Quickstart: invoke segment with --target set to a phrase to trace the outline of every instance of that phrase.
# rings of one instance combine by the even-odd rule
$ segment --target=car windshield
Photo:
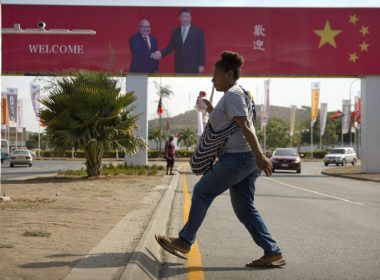
[[[283,149],[279,150],[275,150],[273,155],[276,156],[297,156],[298,154],[296,150],[290,149]]]
[[[343,149],[334,149],[330,151],[329,154],[344,154],[345,152],[345,150]]]
[[[29,152],[25,150],[21,150],[17,151],[14,151],[13,154],[29,154]]]

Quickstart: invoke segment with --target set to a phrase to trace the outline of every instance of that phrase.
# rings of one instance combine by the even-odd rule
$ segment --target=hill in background
[[[197,129],[197,111],[191,110],[184,113],[170,118],[162,117],[162,124],[163,130],[167,130],[167,123],[169,123],[169,127],[171,131],[176,131],[182,128],[191,128],[195,130]],[[290,122],[290,107],[270,106],[270,118],[275,118],[283,120],[289,124]],[[299,126],[304,120],[310,118],[310,107],[304,106],[296,109],[296,120],[295,127]],[[159,119],[149,120],[149,129],[159,128]],[[262,105],[257,105],[258,118],[255,124],[260,124],[259,112],[261,112]]]

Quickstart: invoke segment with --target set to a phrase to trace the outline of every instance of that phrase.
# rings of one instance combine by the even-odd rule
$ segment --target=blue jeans
[[[264,250],[264,255],[271,255],[281,253],[281,251],[275,240],[274,241],[258,211],[254,206],[254,202],[255,182],[261,171],[257,168],[255,158],[252,152],[245,152],[243,153],[224,153],[220,159],[215,164],[212,169],[203,176],[194,187],[191,206],[189,214],[189,219],[182,229],[179,234],[179,238],[189,247],[194,243],[198,229],[199,229],[214,198],[221,194],[229,188],[231,201],[235,214],[248,230],[256,244]]]

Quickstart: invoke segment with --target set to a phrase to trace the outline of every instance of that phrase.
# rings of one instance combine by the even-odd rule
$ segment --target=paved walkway
[[[380,183],[380,173],[366,173],[361,170],[361,165],[356,165],[358,166],[353,166],[335,167],[323,169],[321,173],[325,175],[340,177],[344,177],[344,178],[360,180],[378,182]]]
[[[103,279],[137,279],[141,280],[146,279],[158,279],[160,272],[160,264],[162,261],[162,252],[153,237],[155,232],[165,232],[170,213],[171,205],[179,178],[178,171],[175,176],[171,177],[170,183],[165,192],[161,197],[153,216],[147,215],[150,221],[140,239],[139,243],[132,254],[128,257],[128,264],[124,271],[115,274],[114,265],[100,265],[99,269],[93,269],[91,274],[89,274],[89,267],[93,268],[99,266],[99,260],[90,257],[96,255],[113,254],[116,252],[123,252],[125,236],[132,234],[128,231],[136,227],[134,225],[139,222],[135,212],[123,218],[107,236],[89,253],[88,257],[76,267],[67,275],[66,279]],[[326,175],[343,177],[353,179],[380,182],[380,173],[375,173],[371,174],[362,172],[360,164],[359,166],[330,167],[321,171],[321,173]],[[181,159],[176,161],[175,170],[179,167],[187,164],[188,159]],[[164,160],[157,159],[149,162],[149,164],[166,165]],[[146,199],[151,201],[158,199],[153,199],[148,192]],[[107,256],[106,261],[111,262],[115,260]],[[153,203],[153,207],[157,206]]]

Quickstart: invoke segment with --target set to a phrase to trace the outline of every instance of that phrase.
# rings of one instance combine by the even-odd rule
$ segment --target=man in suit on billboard
[[[150,35],[151,29],[149,20],[144,19],[139,22],[139,32],[133,35],[129,39],[129,44],[131,52],[132,59],[130,68],[129,72],[136,73],[152,73],[158,71],[158,61],[154,59],[152,55],[157,49],[157,42],[156,38]]]
[[[166,48],[160,51],[155,52],[153,56],[156,59],[160,59],[168,55],[173,51],[175,52],[175,73],[201,73],[204,71],[205,61],[205,44],[203,32],[201,29],[195,26],[191,25],[191,10],[186,8],[180,10],[179,15],[179,20],[181,25],[173,30],[171,36],[170,40]]]

